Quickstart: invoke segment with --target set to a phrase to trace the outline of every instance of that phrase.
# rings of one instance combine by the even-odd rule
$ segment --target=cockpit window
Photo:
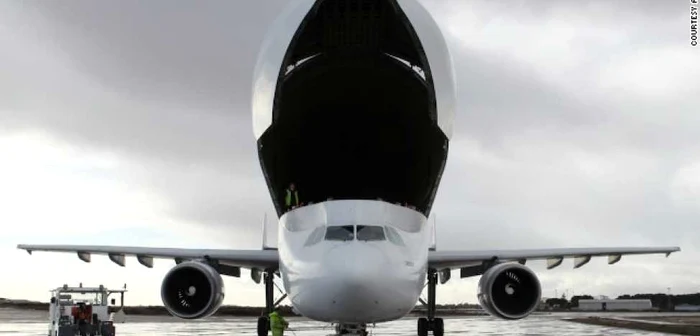
[[[310,235],[305,243],[305,246],[310,246],[318,243],[323,239],[325,231],[325,227],[319,227],[315,229],[314,229]]]
[[[394,244],[401,246],[405,245],[403,240],[400,235],[394,228],[386,226],[385,229],[387,236],[388,240]]]
[[[384,232],[383,227],[379,226],[369,226],[357,225],[357,239],[363,241],[377,241],[386,240]]]
[[[354,239],[354,228],[351,224],[347,226],[331,226],[327,227],[325,236],[325,240],[340,241],[348,241]]]

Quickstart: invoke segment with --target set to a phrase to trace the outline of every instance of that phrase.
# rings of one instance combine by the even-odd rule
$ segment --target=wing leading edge
[[[279,264],[279,256],[277,250],[244,250],[210,249],[161,248],[122,246],[53,245],[29,245],[19,244],[18,249],[26,250],[30,254],[35,251],[76,253],[80,259],[90,263],[92,254],[107,255],[111,261],[123,267],[125,263],[126,256],[134,256],[141,265],[152,268],[154,258],[163,259],[172,259],[177,263],[188,260],[207,260],[228,268],[227,275],[240,276],[240,268],[247,268],[254,270],[277,269]]]
[[[668,257],[671,253],[680,251],[680,247],[615,247],[611,248],[566,248],[544,249],[502,250],[451,251],[429,251],[428,267],[439,270],[463,268],[468,268],[481,265],[485,262],[494,261],[516,261],[523,264],[528,260],[547,260],[547,269],[552,269],[562,264],[564,258],[574,258],[574,268],[578,268],[589,262],[592,257],[603,256],[608,256],[608,264],[613,264],[621,260],[622,255],[645,254],[664,254]]]
[[[252,270],[277,269],[279,262],[279,256],[277,250],[242,250],[208,249],[160,248],[121,246],[54,245],[25,245],[21,244],[17,247],[31,253],[35,251],[76,253],[80,259],[90,263],[92,254],[107,255],[111,261],[123,267],[125,263],[126,256],[135,256],[139,263],[149,268],[153,267],[153,258],[172,259],[177,263],[187,260],[198,259],[210,260],[224,266],[239,268],[248,268]],[[547,269],[552,269],[561,265],[564,258],[574,258],[574,268],[578,268],[589,262],[592,257],[603,256],[608,256],[608,264],[614,264],[621,260],[622,255],[649,254],[664,254],[668,257],[671,253],[680,251],[680,247],[620,247],[616,248],[565,248],[543,249],[505,250],[445,251],[430,251],[428,261],[429,267],[437,270],[473,268],[489,261],[516,261],[523,264],[528,260],[547,260]]]

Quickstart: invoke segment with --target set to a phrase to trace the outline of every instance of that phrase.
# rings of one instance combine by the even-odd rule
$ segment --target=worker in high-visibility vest
[[[289,323],[280,315],[277,309],[274,309],[269,315],[270,324],[270,328],[272,332],[272,336],[283,336],[284,330],[288,328]]]
[[[288,211],[300,205],[298,193],[298,189],[297,191],[294,183],[290,183],[289,187],[285,190],[285,207],[286,211]]]

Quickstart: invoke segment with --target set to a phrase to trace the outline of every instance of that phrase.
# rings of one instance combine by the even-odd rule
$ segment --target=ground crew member
[[[87,308],[84,303],[82,303],[82,302],[78,304],[77,310],[77,314],[76,318],[80,335],[86,335],[87,333],[88,326],[87,326],[89,322],[89,312]]]
[[[285,205],[286,211],[288,211],[300,205],[299,204],[298,190],[296,190],[295,185],[294,183],[290,183],[289,187],[285,190]]]
[[[287,321],[279,314],[278,309],[275,309],[269,314],[270,326],[272,332],[272,336],[283,336],[285,330],[289,325]]]

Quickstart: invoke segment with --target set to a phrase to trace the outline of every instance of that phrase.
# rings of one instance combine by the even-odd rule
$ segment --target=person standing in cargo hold
[[[300,205],[298,193],[298,189],[297,191],[294,183],[290,183],[289,187],[285,190],[285,205],[286,211],[289,211],[299,206]]]
[[[287,328],[289,324],[279,313],[278,309],[274,309],[269,315],[270,327],[273,336],[283,336],[284,332]]]

